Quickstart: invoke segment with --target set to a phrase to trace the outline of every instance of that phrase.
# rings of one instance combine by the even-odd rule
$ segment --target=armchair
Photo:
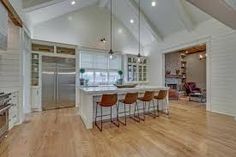
[[[186,82],[184,85],[184,86],[186,90],[187,95],[194,93],[201,93],[201,89],[197,87],[196,88],[196,83],[194,82]]]

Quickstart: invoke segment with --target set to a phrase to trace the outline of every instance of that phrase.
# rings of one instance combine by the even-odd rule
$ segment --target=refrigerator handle
[[[53,83],[54,85],[53,86],[54,92],[53,96],[54,100],[54,104],[56,101],[56,70],[54,73],[54,79]]]
[[[58,73],[59,75],[58,64],[56,67],[56,105],[58,105],[58,99],[59,99],[58,96],[59,98],[58,85],[59,81],[58,78],[59,80]],[[56,106],[58,107],[60,106]]]

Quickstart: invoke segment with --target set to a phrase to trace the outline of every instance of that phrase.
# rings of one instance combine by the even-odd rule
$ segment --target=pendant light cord
[[[113,47],[112,43],[113,45],[113,38],[112,40],[113,36],[112,34],[113,32],[112,33],[113,29],[112,27],[113,27],[112,19],[113,5],[112,1],[114,0],[110,0],[110,10],[111,8],[110,17],[110,49],[111,51]]]
[[[141,34],[140,29],[140,16],[141,18],[140,11],[141,11],[140,4],[140,0],[139,1],[139,18],[138,16],[139,20],[139,23],[138,28],[139,32],[138,37],[139,35],[138,39],[139,37],[139,56],[141,51],[141,46],[140,41],[141,43],[141,37],[140,32]]]

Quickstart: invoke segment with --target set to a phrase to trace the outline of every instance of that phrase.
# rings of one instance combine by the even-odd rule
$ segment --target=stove
[[[0,93],[0,139],[2,139],[7,132],[8,131],[9,123],[8,124],[9,120],[9,110],[11,106],[10,101],[11,100],[10,96],[11,94]]]

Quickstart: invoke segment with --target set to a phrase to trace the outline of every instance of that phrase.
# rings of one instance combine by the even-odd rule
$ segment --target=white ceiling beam
[[[141,19],[143,19],[143,21],[146,26],[146,27],[152,34],[157,41],[163,41],[164,37],[163,36],[156,26],[155,27],[144,13],[141,9]],[[127,1],[129,4],[133,9],[134,10],[135,10],[137,16],[138,16],[139,8],[138,4],[134,1],[136,0],[129,0]]]
[[[226,0],[228,1],[220,0],[186,0],[209,15],[218,20],[224,24],[235,30],[236,30],[236,4],[235,0]]]
[[[28,6],[24,8],[23,9],[24,12],[30,12],[43,8],[56,4],[62,2],[66,1],[64,0],[50,0],[45,2],[44,2],[30,6]]]
[[[187,10],[186,9],[186,4],[183,4],[187,2],[184,0],[173,0],[173,2],[178,12],[178,14],[182,23],[183,23],[186,29],[190,32],[194,30],[195,24],[189,14]]]
[[[102,8],[105,8],[107,5],[109,1],[110,0],[99,0],[98,2],[98,6]]]

